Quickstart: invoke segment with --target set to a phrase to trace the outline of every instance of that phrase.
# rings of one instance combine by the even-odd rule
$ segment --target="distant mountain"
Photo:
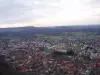
[[[36,27],[30,26],[28,27],[22,27],[10,28],[0,28],[0,32],[6,32],[10,31],[15,32],[19,31],[32,29]]]
[[[60,33],[67,32],[96,32],[100,33],[100,25],[82,25],[78,26],[62,26],[48,27],[34,27],[30,26],[28,27],[24,27],[10,28],[0,28],[0,37],[18,37],[16,36],[21,37],[34,37],[36,33],[37,34],[46,34],[55,35],[59,35]]]

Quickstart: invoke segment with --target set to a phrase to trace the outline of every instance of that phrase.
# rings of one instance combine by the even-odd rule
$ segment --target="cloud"
[[[33,21],[35,19],[40,18],[45,15],[51,13],[49,14],[54,13],[56,12],[54,12],[55,10],[54,9],[58,7],[54,6],[53,8],[52,3],[53,2],[58,2],[58,0],[52,1],[54,0],[47,0],[49,1],[45,0],[27,0],[29,1],[25,0],[0,0],[0,24],[7,24],[18,23],[22,23],[26,21]]]
[[[66,0],[63,0],[59,3],[61,4],[59,5],[62,10],[60,11],[55,15],[44,17],[39,19],[35,21],[35,24],[43,26],[47,25],[51,26],[52,25],[67,25],[82,24],[100,24],[100,10],[99,6],[100,6],[99,4],[97,8],[97,6],[93,1],[87,0],[82,0],[84,1],[80,0],[73,0],[75,1],[71,0],[70,1]],[[92,2],[93,4],[90,3]]]
[[[73,24],[85,24],[92,23],[90,24],[95,23],[100,23],[99,21],[100,19],[100,0],[0,0],[0,27],[5,27],[20,26],[33,25],[37,26],[36,25],[44,26],[49,25],[53,25],[66,24],[64,25]]]
[[[5,24],[6,23],[7,24],[19,22],[32,18],[31,17],[29,14],[33,14],[31,12],[32,9],[27,6],[24,4],[23,4],[16,0],[8,0],[10,1],[6,0],[2,0],[1,2],[0,0],[0,24]]]

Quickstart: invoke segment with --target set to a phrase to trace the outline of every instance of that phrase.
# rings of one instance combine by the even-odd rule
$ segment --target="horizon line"
[[[56,27],[60,27],[64,26],[64,27],[77,26],[88,26],[92,25],[90,26],[100,25],[100,24],[86,24],[82,25],[83,24],[79,25],[62,25],[58,26],[60,25],[56,26],[58,25],[50,26],[36,26],[28,25],[30,26],[25,26],[13,27],[0,27],[1,28],[17,28],[30,27],[38,27],[36,28],[40,27],[43,28],[44,27],[46,28],[50,27],[51,28]]]

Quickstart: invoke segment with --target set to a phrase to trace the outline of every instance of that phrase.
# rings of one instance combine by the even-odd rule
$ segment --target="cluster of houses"
[[[100,43],[100,39],[94,39],[84,40],[80,39],[72,40],[68,40],[68,39],[64,41],[54,40],[49,39],[45,40],[44,39],[42,40],[9,40],[9,42],[6,42],[0,41],[0,51],[1,55],[5,55],[6,56],[6,60],[18,71],[21,72],[30,73],[30,71],[32,75],[100,75],[100,71],[99,73],[100,67],[100,52],[99,48]]]

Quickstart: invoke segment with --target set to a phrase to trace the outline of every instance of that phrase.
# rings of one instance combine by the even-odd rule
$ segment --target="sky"
[[[93,24],[100,24],[100,0],[0,0],[0,28],[12,27],[16,27],[31,26],[42,27],[47,26],[45,27],[49,26],[53,26],[70,25],[85,25],[90,24],[88,25]]]

